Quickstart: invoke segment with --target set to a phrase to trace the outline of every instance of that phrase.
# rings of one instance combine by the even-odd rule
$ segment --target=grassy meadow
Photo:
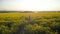
[[[9,13],[0,13],[0,34],[60,34],[60,12],[39,12],[35,13],[33,12],[29,13],[25,13],[15,12],[11,12]]]

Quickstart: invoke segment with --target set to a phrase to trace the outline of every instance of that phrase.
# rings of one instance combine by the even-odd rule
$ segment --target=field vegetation
[[[11,12],[9,13],[0,13],[0,34],[60,34],[60,12],[44,12],[32,13],[34,12],[30,13],[25,13],[15,12]]]

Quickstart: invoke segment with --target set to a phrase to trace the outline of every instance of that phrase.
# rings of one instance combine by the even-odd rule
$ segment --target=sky
[[[18,10],[29,11],[60,11],[60,0],[0,0],[0,10],[17,10],[20,11]]]

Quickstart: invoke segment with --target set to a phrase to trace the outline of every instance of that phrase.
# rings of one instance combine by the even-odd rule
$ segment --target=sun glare
[[[7,1],[3,0],[1,2],[0,0],[1,4],[0,2],[1,6],[0,4],[0,9],[5,10],[21,10],[34,11],[39,11],[52,10],[60,10],[60,2],[59,4],[58,0],[57,1],[55,0],[5,0]]]

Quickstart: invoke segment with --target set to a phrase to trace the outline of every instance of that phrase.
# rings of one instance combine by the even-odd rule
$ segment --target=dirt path
[[[16,33],[17,34],[24,34],[24,30],[25,24],[21,24],[19,27],[19,28]]]
[[[18,32],[17,30],[16,34],[24,34],[25,33],[24,28],[26,25],[27,24],[21,24],[19,27]],[[25,16],[25,21],[26,19],[29,23],[30,19],[30,16],[26,17]]]

